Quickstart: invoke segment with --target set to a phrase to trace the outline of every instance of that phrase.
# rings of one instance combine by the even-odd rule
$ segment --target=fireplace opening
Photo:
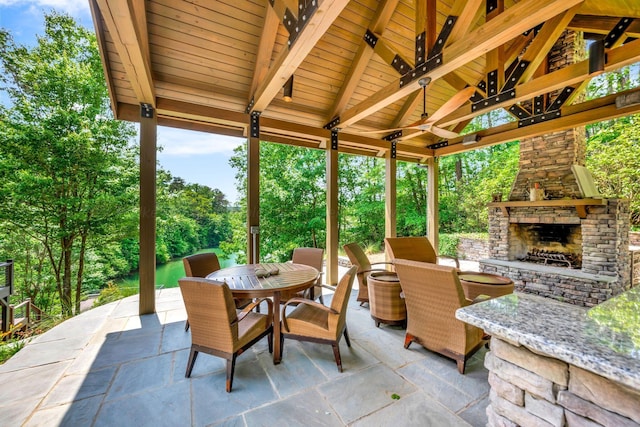
[[[510,225],[510,259],[516,260],[577,269],[581,268],[582,262],[582,235],[580,225],[568,224],[519,224],[515,223]]]

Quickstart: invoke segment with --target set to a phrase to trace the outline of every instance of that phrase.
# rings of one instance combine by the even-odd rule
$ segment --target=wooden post
[[[427,236],[438,254],[438,237],[439,215],[438,189],[439,175],[439,167],[437,158],[433,157],[428,159],[427,166],[428,164],[427,205]]]
[[[247,142],[248,145],[247,150],[247,257],[248,263],[258,263],[260,259],[260,237],[259,233],[260,227],[260,207],[259,203],[260,197],[260,181],[259,177],[260,169],[260,150],[259,127],[259,114],[252,116],[251,134]]]
[[[328,145],[326,152],[326,204],[327,208],[326,217],[326,283],[336,285],[338,281],[338,201],[338,162],[337,131],[335,135],[332,131],[332,143]]]
[[[139,315],[155,313],[155,279],[156,257],[155,245],[156,229],[156,164],[157,142],[157,120],[156,111],[150,104],[141,104],[140,131],[140,238],[139,275],[140,296],[139,301]]]
[[[396,216],[397,186],[396,182],[397,168],[396,158],[392,154],[392,150],[387,150],[385,157],[385,237],[396,237],[396,227],[397,223]]]

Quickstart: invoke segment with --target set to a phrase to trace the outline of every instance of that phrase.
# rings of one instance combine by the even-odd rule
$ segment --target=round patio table
[[[273,342],[273,360],[275,365],[281,362],[281,348],[280,301],[282,292],[298,292],[306,289],[314,285],[319,275],[318,270],[310,266],[291,263],[259,263],[233,266],[216,271],[207,275],[206,279],[224,282],[228,285],[234,297],[242,299],[272,297],[275,308],[273,314],[273,327],[274,331]],[[263,277],[257,277],[256,271],[274,272],[277,268],[278,273]]]
[[[489,273],[475,272],[460,272],[458,276],[464,291],[466,299],[473,300],[479,295],[487,295],[493,298],[513,293],[514,287],[514,283],[510,278]]]

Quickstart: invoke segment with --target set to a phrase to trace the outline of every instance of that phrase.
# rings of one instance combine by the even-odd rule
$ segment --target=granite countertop
[[[530,294],[516,293],[458,309],[455,315],[458,319],[481,328],[488,334],[518,343],[537,352],[550,356],[629,386],[640,391],[640,287],[628,291],[590,309],[577,306]]]

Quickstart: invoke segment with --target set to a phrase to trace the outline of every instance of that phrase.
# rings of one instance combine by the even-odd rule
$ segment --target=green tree
[[[134,133],[132,126],[111,118],[107,90],[94,34],[78,25],[68,16],[52,13],[45,16],[45,34],[39,37],[35,47],[17,46],[8,31],[0,30],[0,54],[3,88],[12,103],[0,109],[0,218],[12,225],[12,232],[37,240],[46,252],[59,296],[63,316],[79,312],[80,299],[88,252],[98,244],[126,237],[114,231],[129,211],[136,210],[137,182],[136,150],[129,142]]]
[[[640,114],[610,121],[606,127],[600,127],[596,130],[591,130],[592,136],[587,143],[587,167],[593,174],[598,189],[606,198],[627,198],[630,202],[631,224],[636,227],[640,226]]]

